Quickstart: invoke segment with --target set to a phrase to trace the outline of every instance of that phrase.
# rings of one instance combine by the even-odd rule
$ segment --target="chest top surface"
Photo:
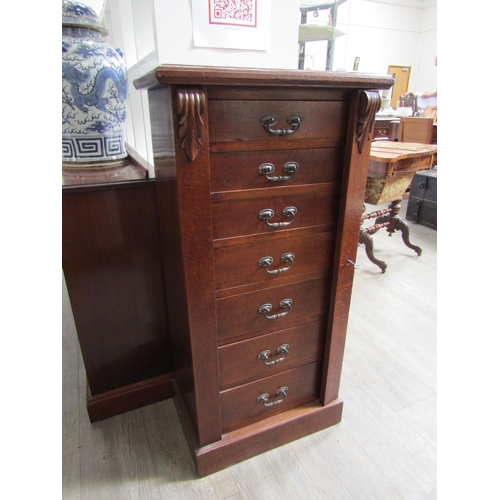
[[[381,89],[389,89],[394,83],[393,77],[389,76],[348,72],[289,70],[267,69],[194,66],[162,65],[133,82],[136,89],[142,89],[151,88],[163,84],[224,85],[245,86],[243,85],[264,86],[323,88]]]

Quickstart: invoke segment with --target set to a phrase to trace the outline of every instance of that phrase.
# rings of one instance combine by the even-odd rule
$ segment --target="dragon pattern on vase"
[[[78,164],[121,159],[127,156],[124,144],[124,131],[127,112],[127,73],[123,61],[123,55],[119,49],[114,49],[102,39],[102,28],[89,26],[85,20],[71,19],[71,23],[64,24],[64,13],[75,18],[83,11],[76,2],[65,1],[63,5],[62,74],[62,156],[64,162]]]

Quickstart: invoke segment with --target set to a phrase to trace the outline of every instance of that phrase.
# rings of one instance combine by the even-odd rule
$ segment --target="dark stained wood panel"
[[[219,347],[220,379],[221,390],[262,378],[305,364],[321,360],[324,345],[325,327],[325,321],[318,321],[249,339]],[[270,351],[266,364],[257,356],[264,351]],[[278,348],[285,344],[289,346],[286,355],[282,352],[278,352]],[[283,361],[275,362],[283,358]]]
[[[166,300],[154,182],[145,181],[129,186],[79,187],[77,191],[63,190],[62,205],[62,248],[63,268],[68,289],[91,394],[95,395],[166,374],[172,371],[172,363],[166,309]]]
[[[309,322],[317,319],[328,310],[330,277],[293,283],[248,293],[228,297],[217,300],[217,319],[219,344],[242,338],[248,338],[266,333]],[[285,299],[292,299],[292,304],[287,315],[274,319],[268,319],[265,314],[259,312],[260,305],[271,303],[272,307],[269,316],[280,313],[286,312],[289,308],[280,308],[279,303]]]
[[[224,391],[221,394],[221,405],[223,418],[222,423],[222,431],[227,432],[293,408],[313,401],[318,398],[321,368],[318,363],[312,363],[300,367]],[[263,394],[268,394],[270,402],[278,400],[283,400],[274,406],[266,407],[263,403],[258,401],[258,397]],[[281,396],[276,392],[283,387],[287,387],[286,397]]]
[[[231,288],[248,284],[278,282],[283,279],[296,278],[312,273],[322,273],[326,274],[330,271],[333,257],[334,239],[334,232],[325,232],[315,234],[295,237],[285,238],[258,243],[228,247],[214,249],[215,282],[216,290]],[[266,257],[272,259],[272,263],[268,266],[264,266]]]
[[[284,147],[293,147],[293,142],[308,139],[315,139],[344,137],[345,129],[343,125],[346,119],[346,105],[340,101],[241,101],[229,100],[227,101],[210,101],[209,125],[210,129],[210,139],[211,143],[224,142],[237,142],[266,141],[283,144]],[[289,130],[293,128],[287,121],[289,117],[297,115],[301,117],[301,123],[294,133],[282,137],[271,135],[261,124],[261,119],[268,115],[273,115],[276,119],[276,125],[270,126],[272,130],[282,129]]]
[[[211,192],[253,189],[283,186],[291,186],[334,182],[339,180],[342,172],[343,154],[343,148],[321,148],[317,149],[298,149],[271,151],[254,151],[236,152],[221,154],[212,154],[212,161]],[[263,165],[271,165],[275,171],[266,175],[259,172],[259,168]],[[290,177],[285,180],[270,180],[282,177]],[[295,163],[297,168],[293,174],[288,173],[293,171]]]
[[[308,186],[302,188],[291,194],[272,193],[267,190],[268,196],[263,193],[258,193],[259,198],[253,199],[244,198],[212,204],[212,214],[214,222],[214,240],[263,233],[284,233],[288,230],[311,226],[332,224],[336,219],[338,208],[335,197],[339,186],[328,185]],[[273,216],[266,220],[262,218],[260,213],[267,210],[272,210]],[[289,215],[283,215],[283,211],[290,207],[297,210],[295,216]],[[284,227],[274,227],[269,224],[287,223]],[[245,196],[249,196],[260,190],[249,190]]]

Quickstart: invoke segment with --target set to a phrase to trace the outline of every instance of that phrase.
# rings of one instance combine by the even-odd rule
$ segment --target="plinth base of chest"
[[[340,422],[342,416],[343,400],[337,399],[327,405],[322,405],[317,401],[290,410],[256,423],[223,435],[221,440],[201,448],[197,446],[192,427],[180,399],[176,397],[175,402],[199,477],[203,477],[298,439],[327,428]]]

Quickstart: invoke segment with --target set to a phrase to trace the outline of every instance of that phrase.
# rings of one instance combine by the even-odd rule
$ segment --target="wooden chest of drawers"
[[[339,422],[343,411],[338,392],[361,214],[363,206],[373,120],[380,104],[377,89],[391,88],[393,78],[339,73],[162,66],[134,83],[137,88],[148,88],[159,212],[161,220],[169,318],[176,365],[174,383],[176,400],[200,477]]]

